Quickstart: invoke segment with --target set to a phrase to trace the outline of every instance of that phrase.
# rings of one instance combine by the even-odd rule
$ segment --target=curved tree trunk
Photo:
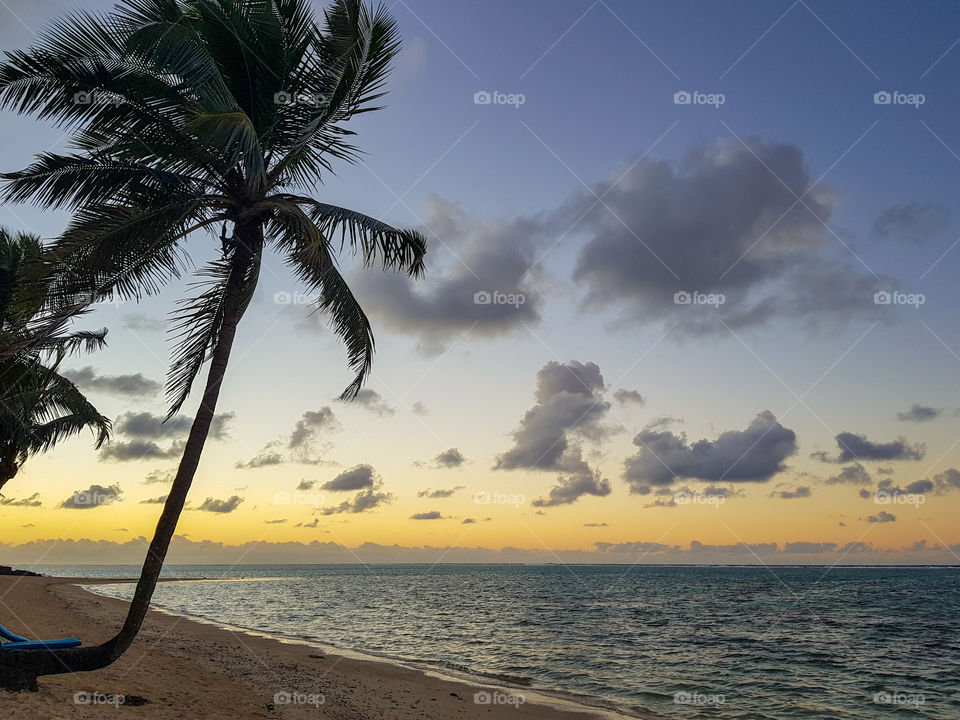
[[[101,645],[50,651],[16,651],[0,650],[0,689],[15,690],[37,690],[38,676],[97,670],[110,665],[126,651],[137,635],[147,612],[168,550],[194,478],[215,412],[217,401],[236,333],[236,329],[244,310],[244,287],[246,271],[252,256],[262,244],[262,226],[235,227],[234,235],[236,242],[232,266],[225,293],[223,319],[213,352],[204,393],[187,440],[182,458],[147,553],[126,620],[117,635]]]

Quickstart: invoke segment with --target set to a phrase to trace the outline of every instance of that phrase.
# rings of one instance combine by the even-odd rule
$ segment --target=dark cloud
[[[92,365],[76,370],[64,370],[62,375],[85,391],[99,391],[114,395],[135,398],[144,398],[156,395],[161,388],[160,383],[149,379],[140,373],[129,375],[98,375]]]
[[[463,454],[456,448],[451,448],[438,454],[434,460],[435,467],[452,468],[461,466],[465,461]]]
[[[812,329],[828,327],[859,314],[878,316],[872,293],[895,285],[893,278],[878,278],[831,255],[838,245],[826,227],[836,200],[823,186],[813,187],[801,150],[793,145],[724,138],[709,146],[694,147],[680,163],[644,158],[616,176],[572,197],[550,220],[588,235],[576,261],[573,279],[587,288],[586,308],[612,307],[622,312],[623,321],[641,323],[665,322],[680,335],[703,335],[760,326],[778,319],[792,319]],[[678,292],[725,296],[722,304],[684,304],[675,300]]]
[[[262,467],[281,465],[286,462],[285,456],[280,452],[274,449],[280,445],[275,441],[271,441],[255,456],[247,461],[237,461],[234,466],[239,469],[252,469]]]
[[[381,417],[391,416],[395,414],[395,409],[387,403],[381,395],[372,389],[366,388],[360,390],[353,402],[365,409]]]
[[[35,493],[30,496],[22,499],[17,499],[0,496],[0,506],[13,507],[41,507],[42,503],[39,498],[39,493]]]
[[[380,484],[372,488],[362,491],[357,494],[352,501],[345,501],[336,506],[326,507],[321,510],[321,514],[325,515],[340,514],[346,513],[355,514],[370,510],[382,505],[391,503],[395,497],[391,494],[380,491]]]
[[[167,495],[162,495],[157,497],[147,499],[140,501],[140,504],[164,504],[169,496]]]
[[[876,515],[867,516],[866,521],[870,523],[884,523],[896,521],[896,516],[885,511],[881,511]]]
[[[896,204],[887,209],[878,217],[873,226],[875,234],[883,239],[902,240],[914,244],[921,244],[947,228],[949,221],[949,214],[946,208],[938,204],[913,202],[906,204]]]
[[[608,524],[604,522],[597,523],[595,522],[591,522],[589,523],[584,523],[583,526],[586,527],[608,527]]]
[[[297,523],[294,527],[303,528],[317,528],[319,525],[319,518],[314,518],[313,520],[307,523]]]
[[[279,524],[284,524],[288,522],[288,520],[286,519],[274,519],[272,520],[266,520],[265,519],[264,524],[272,525]]]
[[[428,255],[426,280],[414,281],[400,274],[368,273],[360,276],[356,284],[361,300],[390,329],[417,337],[422,352],[436,353],[468,331],[474,336],[492,337],[538,323],[543,301],[535,286],[538,273],[534,271],[540,248],[555,240],[555,232],[540,218],[520,218],[504,221],[477,221],[458,206],[432,195],[427,201],[427,233],[445,241]],[[504,301],[495,300],[492,293],[502,293]],[[506,302],[507,296],[514,296],[513,302]]]
[[[473,518],[465,518],[462,522],[461,524],[473,524],[477,521]]]
[[[296,489],[299,491],[304,491],[312,489],[314,486],[316,481],[308,480],[304,479],[299,482]]]
[[[870,442],[865,435],[848,432],[841,432],[835,437],[840,451],[834,462],[848,462],[856,460],[919,460],[924,457],[926,450],[924,445],[920,444],[911,445],[905,439],[901,437],[894,441],[883,443]]]
[[[657,542],[630,542],[614,543],[598,541],[594,543],[598,551],[602,553],[636,553],[647,554],[657,552],[674,550],[680,547],[667,545]]]
[[[918,422],[930,421],[937,418],[942,412],[942,409],[917,404],[913,404],[909,410],[897,413],[897,417],[898,421]]]
[[[197,510],[206,512],[222,514],[230,513],[236,510],[240,504],[244,502],[244,498],[234,495],[227,499],[216,499],[211,497],[207,497]]]
[[[114,425],[115,433],[123,439],[112,439],[100,452],[101,460],[122,462],[153,459],[158,460],[175,458],[181,456],[185,445],[185,439],[190,430],[193,420],[185,415],[176,415],[165,422],[161,416],[155,416],[148,412],[127,412],[118,417]],[[236,415],[231,412],[214,415],[208,436],[212,440],[224,440],[228,438],[228,425]]]
[[[374,469],[369,464],[362,464],[342,472],[333,479],[322,485],[320,489],[331,491],[353,491],[368,488],[372,488],[376,484]]]
[[[612,489],[609,481],[591,475],[567,476],[561,475],[556,486],[550,489],[547,498],[538,498],[531,503],[535,507],[549,507],[570,504],[587,495],[591,495],[603,497],[609,495]]]
[[[444,519],[444,516],[438,511],[428,511],[426,512],[416,513],[410,516],[410,519],[417,520],[429,520]]]
[[[585,494],[604,496],[610,493],[609,481],[602,479],[582,458],[580,445],[575,442],[581,439],[601,441],[611,430],[602,423],[610,408],[610,403],[603,399],[604,381],[597,364],[573,361],[563,364],[551,361],[538,371],[535,395],[536,404],[526,412],[513,436],[514,446],[497,458],[494,469],[506,470],[521,469],[559,472],[557,483],[547,498],[535,501],[534,505],[547,506],[572,503]]]
[[[646,399],[641,393],[635,390],[625,389],[621,388],[616,390],[613,394],[615,400],[622,405],[635,404],[641,407],[645,405]]]
[[[831,553],[835,552],[838,546],[837,543],[827,542],[820,543],[799,541],[797,542],[787,542],[784,547],[783,552],[789,554],[808,554]]]
[[[859,485],[870,484],[873,480],[862,464],[858,463],[846,466],[836,475],[828,478],[826,484],[855,484]]]
[[[810,488],[806,486],[798,486],[794,488],[786,488],[774,491],[769,496],[787,500],[792,499],[807,498],[811,497],[812,493]]]
[[[937,486],[941,491],[946,490],[951,490],[960,489],[960,469],[951,468],[934,476],[934,480]]]
[[[429,489],[420,491],[417,494],[418,497],[424,497],[432,499],[437,499],[448,498],[454,495],[456,492],[465,488],[465,486],[458,486],[448,489],[441,489],[433,490]]]
[[[725,431],[714,441],[703,439],[691,444],[687,440],[685,433],[677,434],[667,430],[645,428],[634,439],[634,444],[640,448],[637,454],[626,459],[624,478],[633,494],[648,494],[654,487],[671,485],[676,478],[738,482],[765,482],[785,468],[784,461],[797,451],[797,441],[795,432],[781,425],[770,411],[763,411],[756,416],[744,431]]]
[[[77,491],[60,503],[58,507],[68,509],[91,509],[105,505],[110,505],[122,501],[122,491],[118,483],[107,487],[92,483],[89,488]]]

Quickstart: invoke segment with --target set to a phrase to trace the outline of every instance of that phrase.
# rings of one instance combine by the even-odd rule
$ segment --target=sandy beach
[[[591,720],[614,715],[540,703],[524,689],[500,688],[499,701],[507,700],[512,692],[525,696],[522,704],[475,703],[475,692],[498,693],[496,689],[443,679],[410,668],[327,653],[314,647],[248,634],[155,611],[151,611],[136,642],[117,663],[98,672],[40,678],[40,692],[13,694],[0,691],[0,718],[47,720],[66,718],[100,718],[113,710],[147,719],[200,718],[335,718],[341,720],[488,718]],[[107,640],[122,621],[127,603],[93,594],[77,586],[78,579],[14,577],[0,577],[0,623],[34,637],[51,638],[74,635],[90,645]],[[120,695],[136,705],[115,706]]]

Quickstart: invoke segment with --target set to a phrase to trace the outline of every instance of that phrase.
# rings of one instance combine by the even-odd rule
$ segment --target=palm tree
[[[96,669],[114,662],[134,640],[143,620],[204,447],[239,322],[254,295],[265,244],[277,251],[312,293],[346,346],[354,378],[341,397],[355,398],[371,366],[374,344],[370,323],[339,271],[335,257],[347,244],[365,263],[420,276],[427,242],[418,232],[396,229],[361,213],[324,203],[305,193],[325,177],[335,161],[355,161],[359,154],[344,123],[359,113],[374,110],[399,43],[395,22],[383,8],[369,9],[359,0],[336,0],[317,21],[308,0],[125,0],[109,16],[75,15],[52,28],[32,50],[12,52],[0,67],[0,107],[37,115],[71,128],[75,154],[43,153],[24,171],[6,175],[6,199],[73,210],[73,219],[47,257],[50,263],[63,265],[53,294],[68,305],[82,296],[140,298],[180,275],[186,259],[183,246],[187,236],[204,227],[223,226],[219,257],[201,269],[196,296],[183,301],[174,318],[175,345],[166,388],[172,415],[182,406],[201,367],[209,360],[207,380],[181,461],[147,553],[127,618],[116,636],[99,646],[43,653],[0,652],[0,686],[35,689],[37,675]]]
[[[44,249],[38,237],[22,233],[12,234],[0,227],[0,347],[7,350],[0,355],[0,489],[15,476],[29,456],[49,449],[59,442],[88,428],[94,431],[97,449],[108,439],[111,425],[69,380],[59,374],[59,367],[65,356],[80,351],[91,351],[103,346],[106,331],[64,332],[72,316],[64,313],[49,314],[45,309],[44,296],[37,293],[37,284],[30,282],[32,265],[38,263]]]

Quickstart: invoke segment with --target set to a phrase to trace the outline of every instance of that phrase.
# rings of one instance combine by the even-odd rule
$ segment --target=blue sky
[[[207,453],[208,493],[222,497],[251,484],[231,467],[289,428],[303,412],[332,404],[345,429],[328,450],[333,468],[371,462],[399,498],[387,512],[391,529],[424,504],[415,493],[429,483],[464,484],[468,493],[500,482],[539,498],[556,482],[552,470],[491,471],[532,403],[538,372],[550,362],[596,362],[609,388],[636,389],[648,399],[643,407],[613,406],[603,443],[581,438],[583,455],[612,488],[611,495],[587,495],[529,520],[554,544],[577,528],[570,547],[587,548],[601,538],[582,528],[585,519],[610,519],[605,540],[653,540],[671,510],[646,507],[649,499],[628,491],[622,471],[637,432],[664,415],[692,441],[741,430],[766,409],[798,436],[798,448],[774,476],[742,485],[749,502],[778,518],[788,511],[768,494],[778,482],[809,485],[832,500],[791,508],[783,530],[744,518],[742,534],[769,541],[856,540],[872,511],[851,488],[824,485],[838,467],[810,460],[810,453],[836,450],[835,434],[847,430],[884,443],[901,437],[928,445],[924,460],[894,465],[901,486],[960,465],[957,424],[960,329],[955,320],[960,229],[955,199],[960,172],[959,12],[944,2],[614,2],[451,2],[404,0],[392,6],[405,39],[384,110],[353,122],[368,159],[339,170],[316,195],[402,225],[423,225],[432,240],[428,279],[420,292],[355,276],[378,329],[379,350],[372,387],[396,410],[392,416],[372,416],[330,402],[348,380],[341,349],[316,323],[303,324],[303,306],[277,305],[276,294],[298,292],[279,259],[268,260],[257,299],[244,324],[222,407],[236,413],[231,440]],[[451,319],[445,307],[430,328],[402,310],[451,297],[437,289],[451,277],[449,292],[485,288],[466,277],[485,244],[515,240],[528,270],[518,284],[540,301],[535,314],[496,322],[482,316]],[[786,186],[823,211],[820,221],[801,206],[789,213],[782,236],[730,229],[749,249],[744,258],[766,257],[754,278],[728,287],[723,279],[731,256],[718,254],[717,286],[683,286],[688,277],[705,278],[694,252],[711,252],[711,232],[722,244],[726,230],[707,223],[687,250],[687,218],[738,223],[739,210],[714,205],[769,195],[772,219],[779,215]],[[140,372],[160,381],[167,361],[161,334],[143,324],[168,312],[183,283],[138,306],[102,307],[89,321],[111,326],[111,349],[89,360],[103,376]],[[22,168],[38,152],[63,142],[61,131],[3,112],[0,169]],[[80,439],[34,464],[36,474],[54,474],[61,457],[82,470],[57,492],[104,468],[130,493],[154,463],[100,463]],[[106,8],[93,0],[59,0],[44,5],[0,0],[0,50],[30,42],[29,31],[68,7]],[[916,517],[904,515],[877,532],[876,546],[891,549],[922,538],[936,546],[932,527],[946,528],[958,496],[944,491]],[[697,331],[663,293],[677,289],[727,292],[723,327]],[[0,207],[0,223],[54,236],[66,217],[25,207]],[[473,463],[469,478],[439,477],[410,464],[459,446]],[[141,400],[91,395],[112,413],[162,410],[161,396]],[[667,256],[678,285],[657,269],[657,257],[624,247],[624,231]],[[512,530],[486,532],[478,544],[536,546],[538,540]],[[923,294],[922,307],[874,305],[876,290]],[[373,521],[357,517],[344,542],[385,541]],[[583,224],[570,222],[594,201],[593,192],[608,198],[622,218],[584,214]],[[474,104],[480,91],[523,94],[521,106]],[[917,403],[940,411],[933,422],[898,421],[895,415]],[[875,92],[923,94],[922,105],[875,104]],[[675,104],[680,91],[723,95],[721,106]],[[198,524],[193,534],[237,541],[231,529]],[[292,483],[303,468],[273,469],[269,481]],[[433,543],[455,543],[459,530],[430,529]],[[210,256],[209,239],[200,237],[191,246],[198,262]],[[400,533],[413,545],[425,537],[416,523]],[[675,538],[680,545],[701,538],[690,528]],[[430,407],[429,416],[409,413],[415,401]],[[49,536],[39,522],[23,539]],[[876,486],[883,462],[867,463]],[[667,201],[675,203],[669,220],[658,215]],[[947,544],[960,542],[955,530],[942,531]],[[713,528],[707,538],[719,543],[725,531]],[[630,272],[651,281],[630,286]],[[630,516],[645,519],[640,536]],[[356,439],[380,437],[376,448]],[[816,538],[801,535],[812,521]]]

